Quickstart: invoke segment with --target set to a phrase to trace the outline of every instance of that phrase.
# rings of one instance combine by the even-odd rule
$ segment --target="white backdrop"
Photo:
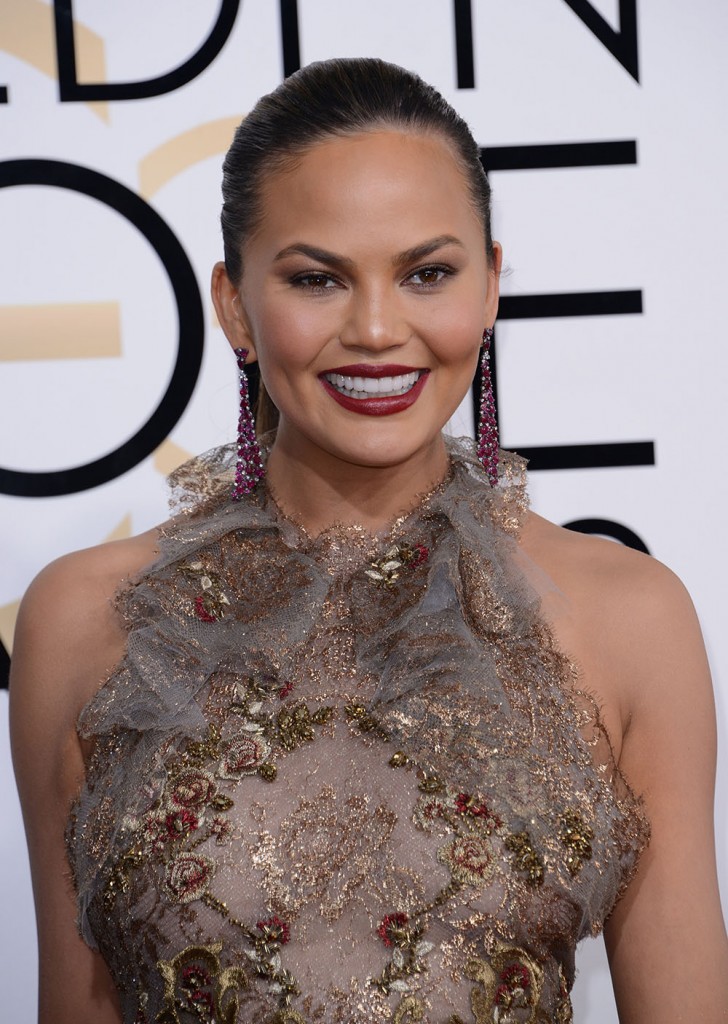
[[[654,441],[655,464],[534,471],[531,490],[536,510],[559,523],[598,518],[625,525],[684,579],[697,602],[715,675],[721,745],[717,801],[718,851],[723,891],[728,887],[727,755],[728,649],[724,627],[726,553],[720,524],[728,499],[722,456],[728,371],[725,322],[728,150],[726,141],[728,8],[722,0],[636,0],[639,82],[596,36],[593,21],[624,31],[634,2],[611,0],[472,0],[473,87],[459,88],[454,15],[451,0],[297,0],[301,63],[337,55],[378,55],[412,68],[436,85],[468,120],[479,143],[507,163],[502,147],[625,142],[637,161],[587,167],[492,171],[496,233],[506,252],[505,314],[496,338],[501,441],[509,448]],[[0,1],[0,161],[56,160],[97,171],[142,197],[166,222],[192,266],[205,320],[201,371],[188,405],[169,433],[151,439],[148,457],[104,484],[50,497],[0,493],[0,637],[9,652],[18,598],[44,563],[67,550],[143,530],[166,517],[163,475],[185,456],[231,439],[235,421],[235,363],[212,317],[206,289],[210,268],[221,252],[218,224],[220,163],[235,122],[284,76],[281,5],[289,15],[296,4],[259,1],[195,0],[74,0],[76,75],[80,83],[136,82],[170,73],[198,50],[222,12],[231,16],[228,36],[217,57],[172,91],[131,100],[60,96],[53,5],[39,0]],[[184,256],[172,256],[172,280],[144,234],[116,210],[113,183],[101,198],[49,184],[21,184],[38,164],[0,164],[0,254],[0,492],[43,488],[45,473],[91,463],[127,442],[150,416],[169,386],[178,346],[178,315],[171,281],[180,278]],[[23,839],[7,748],[7,693],[0,694],[0,967],[4,1020],[19,1024],[34,1021],[35,930]],[[607,315],[518,318],[520,295],[636,292],[643,312],[618,313],[619,298],[607,298]],[[617,1021],[600,944],[583,946],[575,995],[576,1021],[603,1024]],[[189,366],[172,388],[178,396],[195,376]],[[195,288],[187,288],[185,311],[193,318]],[[462,409],[459,426],[471,427],[469,408]],[[155,216],[140,206],[147,228]]]

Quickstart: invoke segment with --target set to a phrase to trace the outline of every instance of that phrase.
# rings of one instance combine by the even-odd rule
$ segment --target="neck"
[[[376,534],[387,528],[399,517],[413,509],[423,495],[435,488],[445,477],[448,469],[448,458],[442,435],[438,434],[431,445],[395,465],[362,465],[346,461],[317,447],[295,443],[286,430],[279,430],[267,461],[266,481],[281,508],[299,523],[312,538],[334,524],[362,526],[368,533]]]

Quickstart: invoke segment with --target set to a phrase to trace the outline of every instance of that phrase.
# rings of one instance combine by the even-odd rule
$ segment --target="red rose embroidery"
[[[191,902],[201,897],[205,892],[214,872],[214,865],[210,858],[200,854],[191,852],[184,852],[177,855],[167,866],[165,881],[165,889],[174,901],[182,904]]]
[[[212,775],[199,769],[192,768],[183,770],[174,778],[170,793],[170,801],[178,807],[195,810],[204,807],[215,794],[215,783]]]
[[[236,780],[246,775],[255,773],[260,765],[264,762],[271,748],[266,739],[259,733],[244,734],[229,742],[226,746],[218,773],[222,778]]]
[[[479,886],[490,878],[493,870],[493,858],[490,844],[484,836],[472,835],[453,839],[438,851],[438,859],[449,868],[454,879],[469,885]]]
[[[288,923],[283,921],[276,915],[266,920],[261,920],[257,922],[256,927],[262,934],[263,939],[267,942],[272,942],[280,945],[284,945],[290,940],[290,927]]]
[[[403,941],[407,936],[406,927],[409,921],[409,916],[405,913],[395,913],[386,915],[380,924],[377,931],[385,946],[390,947],[394,945],[401,945]]]

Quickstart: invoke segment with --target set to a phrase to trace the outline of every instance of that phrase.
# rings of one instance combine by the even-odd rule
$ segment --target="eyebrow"
[[[275,263],[295,254],[302,255],[326,265],[350,270],[354,265],[354,261],[342,255],[302,242],[297,242],[281,250],[274,258]],[[428,256],[439,249],[449,245],[455,245],[464,249],[463,243],[453,235],[443,234],[401,252],[393,260],[393,266],[398,267],[415,262]]]
[[[349,269],[354,266],[354,262],[350,259],[341,255],[301,242],[291,245],[278,252],[274,259],[274,263],[280,261],[291,255],[296,254],[302,255],[321,263],[332,266]]]
[[[406,265],[427,257],[439,249],[449,245],[454,245],[464,249],[463,243],[457,237],[447,234],[443,234],[404,251],[397,256],[393,261],[396,267]]]

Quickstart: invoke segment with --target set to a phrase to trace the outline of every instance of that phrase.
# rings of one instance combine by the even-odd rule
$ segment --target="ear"
[[[485,327],[493,327],[498,312],[499,296],[499,285],[502,266],[503,252],[500,243],[493,241],[493,255],[489,263],[487,280],[488,284],[486,299],[486,318]]]
[[[238,290],[229,278],[224,262],[217,262],[213,268],[211,282],[211,297],[220,324],[232,349],[243,348],[248,351],[247,363],[256,361],[257,357],[248,322],[241,304]]]

